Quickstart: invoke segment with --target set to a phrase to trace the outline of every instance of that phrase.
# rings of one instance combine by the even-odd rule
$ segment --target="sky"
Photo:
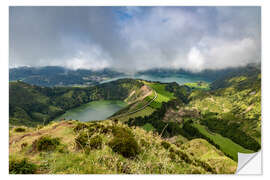
[[[105,68],[113,68],[120,71],[131,72],[146,70],[154,68],[180,68],[196,72],[206,69],[219,69],[242,66],[247,64],[261,61],[261,12],[260,7],[198,7],[191,7],[10,7],[9,14],[9,63],[9,67],[30,66],[62,66],[72,69],[84,69],[99,70]]]

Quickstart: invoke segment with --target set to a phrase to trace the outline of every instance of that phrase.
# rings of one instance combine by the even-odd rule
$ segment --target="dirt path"
[[[12,143],[16,143],[20,141],[24,138],[30,136],[39,136],[43,134],[48,133],[54,130],[60,126],[72,126],[73,124],[69,122],[65,121],[61,122],[55,125],[51,128],[50,129],[42,130],[42,129],[37,131],[37,132],[28,133],[21,136],[12,138],[10,137],[9,141],[9,145],[14,144]]]

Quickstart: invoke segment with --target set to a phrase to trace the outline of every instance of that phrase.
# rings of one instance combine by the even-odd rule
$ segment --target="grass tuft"
[[[9,163],[9,173],[12,174],[33,174],[35,173],[37,169],[37,165],[34,164],[30,162],[26,159],[22,159],[24,160],[11,160]]]

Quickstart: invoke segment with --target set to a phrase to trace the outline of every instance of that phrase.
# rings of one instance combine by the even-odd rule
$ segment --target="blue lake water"
[[[180,85],[182,85],[186,83],[193,82],[202,81],[209,82],[209,81],[203,78],[185,75],[172,76],[162,77],[147,75],[133,75],[135,76],[129,75],[125,75],[127,76],[121,76],[114,78],[102,81],[101,84],[125,78],[140,79],[151,81],[157,81],[165,83],[168,82],[168,83],[173,82],[175,82],[179,84]]]

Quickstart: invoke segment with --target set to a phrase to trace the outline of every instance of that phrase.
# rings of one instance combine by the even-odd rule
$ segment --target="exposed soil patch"
[[[142,93],[140,97],[139,96],[138,100],[141,100],[148,96],[150,96],[152,93],[152,89],[145,85],[141,87],[140,90]]]
[[[29,136],[33,137],[34,136],[40,136],[44,134],[50,134],[57,130],[57,128],[62,127],[67,127],[74,126],[73,123],[67,121],[63,121],[63,122],[58,123],[55,125],[51,127],[53,128],[42,130],[43,129],[36,131],[38,132],[27,133],[23,135],[18,137],[19,136],[16,136],[12,138],[10,138],[9,142],[9,146],[10,145],[14,143],[16,143],[20,141],[24,138]]]
[[[195,109],[187,109],[179,108],[178,110],[174,110],[170,108],[170,110],[169,108],[165,114],[163,121],[168,122],[172,121],[180,123],[182,123],[183,119],[183,117],[187,116],[190,117],[200,117],[200,112]]]
[[[128,104],[131,104],[137,101],[141,101],[142,100],[146,97],[151,95],[153,92],[151,88],[146,85],[144,85],[139,89],[139,93],[138,91],[137,95],[135,90],[130,93],[127,99],[129,99],[128,102]]]

